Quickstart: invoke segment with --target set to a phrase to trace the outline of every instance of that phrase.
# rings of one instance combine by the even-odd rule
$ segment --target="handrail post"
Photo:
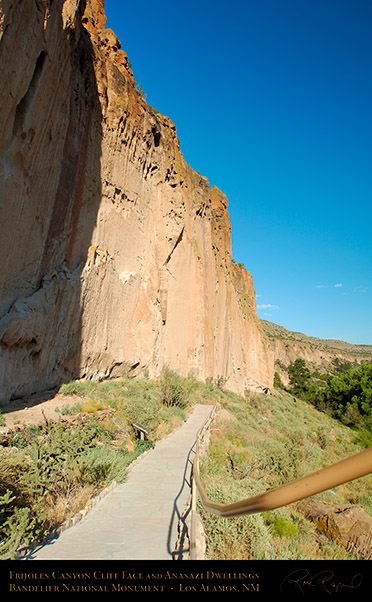
[[[210,418],[210,415],[207,420],[198,431],[196,436],[195,447],[195,454],[194,459],[192,464],[191,479],[191,515],[190,538],[190,560],[197,560],[196,539],[196,511],[198,494],[198,490],[196,482],[196,474],[198,474],[199,468],[199,460],[200,438],[201,432],[204,432],[205,425]]]
[[[194,466],[192,469],[192,480],[191,503],[191,525],[190,548],[190,560],[197,560],[196,547],[196,527],[195,523],[196,515],[196,502],[197,492],[195,480],[194,475]]]

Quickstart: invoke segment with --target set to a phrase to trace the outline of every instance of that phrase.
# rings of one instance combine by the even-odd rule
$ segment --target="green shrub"
[[[372,433],[370,420],[366,421],[366,417],[370,418],[372,407],[372,363],[367,363],[355,369],[349,369],[343,372],[340,376],[330,378],[327,386],[316,393],[314,400],[316,407],[321,409],[326,405],[330,410],[333,416],[348,426],[356,426],[369,427]]]
[[[361,446],[363,449],[367,449],[372,448],[372,433],[370,430],[364,429],[359,429],[361,430],[356,430],[355,438],[355,442],[356,444]]]
[[[89,450],[79,462],[80,479],[85,482],[92,485],[99,483],[105,486],[114,481],[123,482],[125,479],[128,462],[124,460],[131,454],[119,455],[116,451],[102,447],[96,447]]]
[[[275,536],[291,538],[299,536],[299,529],[290,519],[283,516],[273,514],[268,512],[269,513],[263,513],[263,517],[265,522],[271,529],[273,535]]]
[[[143,99],[146,100],[147,96],[147,94],[145,92],[141,83],[137,83],[136,81],[135,86],[136,90],[137,90]]]
[[[209,560],[246,559],[257,560],[272,559],[272,548],[270,531],[260,514],[246,515],[233,518],[224,518],[205,512],[201,507],[200,511],[202,515],[207,544],[207,552]],[[252,490],[248,494],[246,487],[238,486],[232,486],[227,482],[214,484],[210,483],[208,487],[208,496],[215,501],[225,504],[243,499],[253,494]]]
[[[79,380],[68,383],[61,386],[59,393],[63,395],[74,395],[86,398],[98,403],[106,404],[113,406],[121,399],[125,388],[130,379],[125,379],[121,380],[109,380],[101,382],[96,382],[88,380]]]
[[[181,377],[167,367],[163,371],[160,384],[161,390],[161,402],[168,407],[177,407],[183,409],[187,408],[190,398],[192,385],[185,379]]]
[[[156,428],[161,420],[161,408],[159,399],[149,391],[131,390],[126,392],[123,399],[118,406],[129,425],[133,425],[135,423],[139,423],[146,427],[152,429]]]
[[[59,393],[65,395],[76,395],[89,397],[93,397],[97,392],[99,385],[98,383],[88,380],[80,380],[74,381],[62,385],[59,390]]]
[[[8,448],[0,447],[1,478],[0,483],[0,514],[1,552],[4,557],[14,553],[20,543],[27,543],[31,538],[37,541],[43,538],[50,528],[54,521],[50,516],[50,509],[62,499],[85,487],[89,487],[90,494],[95,495],[114,480],[119,482],[125,479],[125,470],[130,462],[128,455],[108,447],[113,437],[112,430],[104,427],[96,418],[91,416],[77,419],[76,424],[68,425],[51,422],[36,428],[25,429],[18,433],[14,430],[11,434],[11,440]]]
[[[29,543],[33,536],[33,531],[36,521],[30,517],[30,509],[26,507],[24,508],[12,507],[12,503],[15,498],[8,489],[4,495],[0,495],[0,560],[13,557],[16,551],[20,545]]]
[[[58,392],[62,395],[77,395],[76,404],[60,410],[61,414],[75,415],[71,420],[58,422],[49,421],[39,426],[33,426],[11,431],[8,446],[0,446],[0,559],[13,557],[20,544],[41,541],[53,525],[58,524],[82,508],[89,498],[96,495],[113,481],[122,482],[125,478],[127,468],[134,459],[154,445],[153,440],[137,441],[132,452],[126,449],[129,437],[135,435],[131,425],[136,421],[151,428],[151,437],[155,440],[164,436],[186,418],[185,408],[189,400],[189,395],[195,383],[192,379],[183,379],[168,371],[164,376],[162,383],[144,378],[139,379],[129,378],[99,382],[82,380],[64,384]],[[112,410],[100,418],[100,411],[108,408]]]
[[[278,372],[275,372],[274,375],[274,380],[273,382],[274,388],[279,389],[285,389],[285,387]]]

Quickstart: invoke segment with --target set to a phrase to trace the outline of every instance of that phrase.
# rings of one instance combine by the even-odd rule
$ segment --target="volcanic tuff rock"
[[[288,367],[290,363],[295,361],[296,359],[301,358],[305,361],[311,370],[319,369],[325,373],[330,372],[334,369],[334,361],[338,359],[344,362],[350,362],[353,366],[372,361],[372,346],[368,345],[358,345],[336,340],[326,340],[314,337],[310,337],[298,332],[291,332],[276,324],[262,320],[261,322],[268,339],[271,350],[274,356],[275,368],[286,386],[289,381],[288,374],[284,367]]]
[[[372,517],[360,506],[351,504],[343,505],[338,505],[313,499],[308,501],[302,502],[299,507],[307,518],[313,521],[316,525],[317,531],[325,534],[332,540],[343,546],[344,548],[357,554],[359,558],[363,560],[372,560]]]
[[[3,0],[0,9],[0,71],[1,75],[0,108],[1,257],[0,272],[0,402],[50,388],[76,377],[99,379],[118,375],[128,369],[138,373],[146,368],[153,377],[166,365],[184,375],[192,373],[199,378],[222,376],[227,379],[227,387],[237,391],[258,385],[272,386],[273,358],[256,312],[254,287],[250,274],[232,261],[230,224],[226,196],[188,166],[182,157],[174,123],[151,108],[137,89],[127,56],[114,33],[106,28],[103,0]]]

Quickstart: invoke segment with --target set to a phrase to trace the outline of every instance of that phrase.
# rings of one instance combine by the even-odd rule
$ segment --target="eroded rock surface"
[[[28,0],[3,0],[0,11],[0,73],[3,84],[0,93],[0,180],[2,229],[0,275],[0,403],[55,386],[79,376],[98,379],[119,375],[127,369],[137,372],[145,369],[154,377],[166,365],[184,375],[192,373],[199,378],[224,376],[228,388],[241,392],[247,387],[272,386],[273,358],[256,312],[254,285],[250,274],[232,261],[230,224],[226,196],[184,163],[174,123],[151,108],[137,90],[128,58],[114,32],[106,28],[103,0]]]
[[[307,518],[315,522],[318,531],[323,533],[349,551],[355,552],[360,557],[364,559],[372,559],[372,517],[364,511],[363,507],[356,505],[337,505],[325,502],[307,501],[302,503],[301,508]]]
[[[372,361],[372,346],[368,345],[358,345],[336,340],[326,340],[307,336],[301,333],[289,331],[279,325],[262,320],[262,325],[268,338],[270,348],[273,354],[275,363],[275,368],[285,385],[289,385],[289,377],[286,368],[292,362],[299,358],[303,359],[311,370],[318,370],[326,373],[334,372],[335,368],[335,361],[339,360],[342,364],[346,362],[355,367],[363,363]]]

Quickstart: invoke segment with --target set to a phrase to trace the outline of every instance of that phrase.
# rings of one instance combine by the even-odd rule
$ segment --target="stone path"
[[[193,449],[197,432],[207,419],[212,410],[212,406],[198,405],[184,424],[145,455],[130,469],[126,482],[113,488],[106,496],[97,503],[84,519],[65,531],[56,539],[29,554],[24,560],[162,560],[171,560],[178,537],[178,520],[186,507],[190,493],[190,476],[194,454]]]

